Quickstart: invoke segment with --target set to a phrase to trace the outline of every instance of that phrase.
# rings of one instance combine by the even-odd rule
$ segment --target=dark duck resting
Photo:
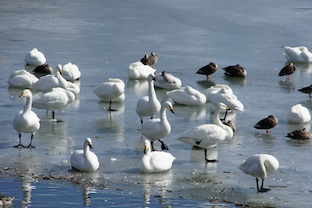
[[[48,64],[44,64],[39,66],[38,66],[32,71],[34,72],[42,74],[51,74],[52,72],[52,67]]]
[[[282,76],[286,75],[286,79],[289,80],[290,80],[290,76],[296,69],[295,65],[293,63],[289,63],[281,69],[279,73],[279,76]]]
[[[311,137],[311,133],[308,129],[304,128],[301,130],[295,130],[287,134],[286,137],[297,140],[309,140]]]
[[[216,64],[212,62],[209,63],[209,64],[199,69],[196,73],[197,74],[206,75],[208,80],[209,79],[212,77],[210,75],[214,73],[218,70],[218,68],[217,64]]]
[[[266,133],[270,133],[272,128],[276,126],[278,123],[278,119],[272,115],[269,115],[268,117],[261,120],[254,126],[254,128],[259,129],[265,129],[266,131]]]
[[[235,77],[245,77],[247,74],[247,72],[244,67],[243,67],[238,64],[236,64],[238,65],[228,66],[222,69],[226,72],[224,74],[228,76]]]
[[[142,64],[147,65],[149,64],[149,55],[147,54],[145,54],[143,58],[140,60]]]
[[[311,93],[312,95],[312,85],[305,87],[298,90],[299,91],[306,94],[309,94],[309,97],[312,98]]]

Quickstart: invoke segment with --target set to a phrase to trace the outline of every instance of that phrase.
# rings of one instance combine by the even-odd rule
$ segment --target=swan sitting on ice
[[[224,103],[219,103],[219,105],[217,106],[213,115],[213,124],[204,124],[188,130],[181,134],[178,139],[184,143],[193,145],[194,146],[205,149],[205,158],[206,162],[217,162],[217,160],[211,160],[207,158],[207,148],[212,148],[216,146],[218,142],[220,142],[226,139],[231,139],[233,136],[233,130],[228,126],[222,123],[219,117],[220,111],[225,109],[226,111],[227,107]]]
[[[101,101],[107,102],[111,102],[110,103],[108,110],[111,111],[117,111],[113,109],[112,110],[111,106],[113,102],[123,102],[125,99],[124,91],[125,87],[125,83],[120,79],[116,78],[109,78],[107,81],[98,85],[94,88],[93,87],[93,92],[99,97]]]
[[[26,89],[27,90],[24,90],[20,96],[21,97],[26,97],[26,102],[24,106],[24,109],[18,112],[13,121],[13,125],[14,129],[18,132],[19,138],[19,144],[13,147],[25,147],[25,146],[21,144],[21,134],[22,132],[31,133],[31,139],[30,144],[26,147],[31,148],[35,146],[32,146],[32,141],[35,133],[39,130],[40,126],[40,120],[36,114],[36,113],[32,111],[31,106],[32,108],[32,94],[30,90]]]
[[[295,104],[297,105],[292,106],[290,110],[288,111],[287,118],[289,123],[296,123],[300,124],[302,123],[306,123],[310,121],[311,117],[309,110],[305,107],[300,104]]]
[[[33,49],[26,54],[24,61],[25,61],[27,65],[38,66],[42,65],[46,63],[46,59],[43,53],[37,50],[39,49],[35,48]]]
[[[36,82],[38,81],[38,78],[34,75],[23,69],[24,70],[17,70],[12,73],[11,74],[8,80],[9,87],[20,88],[28,88]]]
[[[62,76],[68,81],[74,81],[79,79],[81,75],[81,73],[77,65],[73,64],[70,62],[66,63],[68,64],[63,65],[62,72]]]
[[[145,79],[151,74],[153,74],[157,71],[155,69],[147,65],[145,65],[140,61],[138,61],[130,64],[128,70],[128,75],[130,79]]]
[[[200,106],[205,104],[206,102],[206,96],[202,93],[195,89],[190,86],[187,86],[182,88],[170,91],[166,93],[172,100],[174,102],[181,105],[194,106]]]
[[[170,170],[172,166],[172,164],[175,159],[175,157],[171,154],[167,152],[159,151],[151,151],[151,146],[150,141],[146,139],[145,141],[144,154],[140,163],[140,171],[143,173],[151,173],[164,172]]]
[[[155,83],[154,83],[156,87],[170,90],[179,89],[181,87],[182,83],[180,79],[165,71],[161,71],[163,72],[157,74],[155,78]]]
[[[283,50],[283,54],[285,57],[289,62],[302,63],[311,63],[312,61],[312,54],[308,49],[307,47],[303,46],[294,47],[284,46]]]
[[[90,150],[90,147],[92,150],[92,141],[90,138],[86,138],[84,142],[83,150],[75,150],[71,155],[71,166],[72,168],[82,172],[92,172],[96,171],[99,167],[99,161],[97,155]]]
[[[250,175],[256,178],[257,188],[258,192],[266,192],[270,190],[271,189],[265,188],[264,189],[263,184],[266,177],[276,172],[279,167],[279,163],[277,159],[273,156],[268,154],[256,154],[252,156],[243,161],[238,167],[238,168],[246,174]],[[259,188],[258,182],[259,178],[263,179],[262,180],[261,187]]]

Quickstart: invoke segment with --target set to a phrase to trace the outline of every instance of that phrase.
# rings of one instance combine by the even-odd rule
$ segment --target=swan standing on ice
[[[311,63],[312,61],[312,54],[308,49],[307,47],[303,46],[293,47],[285,46],[283,49],[283,54],[287,60],[287,61],[291,62],[300,63]]]
[[[160,113],[160,118],[156,118],[149,120],[142,125],[141,130],[143,136],[147,137],[151,142],[152,149],[154,152],[153,141],[158,140],[161,142],[161,146],[162,150],[168,150],[168,147],[159,139],[166,137],[171,131],[171,126],[168,120],[167,121],[166,109],[170,110],[173,114],[174,113],[172,105],[169,101],[165,101],[167,102],[162,103]]]
[[[39,49],[35,48],[33,49],[26,54],[24,61],[25,61],[27,65],[38,66],[42,65],[46,63],[46,59],[43,53],[37,50]]]
[[[63,65],[62,72],[62,76],[68,81],[74,81],[79,79],[81,75],[81,73],[77,65],[73,64],[70,62],[66,63],[68,64]]]
[[[262,119],[254,125],[254,128],[259,129],[265,129],[266,131],[266,133],[270,133],[271,131],[270,129],[274,127],[278,124],[278,119],[272,115],[270,115],[266,118]]]
[[[279,163],[277,159],[273,156],[268,154],[256,154],[248,158],[239,165],[238,168],[246,174],[250,175],[256,178],[256,180],[257,188],[258,192],[266,192],[270,190],[271,189],[265,188],[264,189],[263,184],[266,177],[274,173],[279,167]],[[258,181],[259,181],[258,177],[262,179],[261,187],[259,189]]]
[[[36,82],[38,81],[38,78],[34,75],[23,69],[24,70],[17,70],[11,73],[11,74],[8,80],[9,87],[20,88],[28,88]]]
[[[92,141],[90,138],[86,138],[84,142],[83,150],[75,150],[71,155],[71,166],[72,168],[82,172],[92,172],[96,171],[99,167],[99,161],[97,155],[90,150],[90,147],[92,150]]]
[[[190,86],[186,86],[186,87],[170,91],[166,93],[172,100],[174,102],[181,105],[194,106],[201,106],[205,104],[206,102],[206,96],[202,93],[195,89]]]
[[[116,111],[116,110],[111,108],[112,102],[123,102],[125,99],[124,91],[125,87],[125,83],[120,79],[116,78],[110,78],[105,82],[100,84],[94,88],[93,87],[93,92],[99,97],[101,101],[108,102],[110,103],[108,110],[109,111]]]
[[[296,123],[300,124],[309,122],[311,120],[311,116],[309,110],[305,107],[300,104],[295,104],[297,105],[292,106],[287,115],[288,122],[291,123]]]
[[[155,83],[154,83],[156,87],[170,90],[179,89],[181,87],[182,83],[180,79],[165,71],[161,71],[163,72],[157,74],[155,78]]]
[[[140,171],[143,173],[151,173],[164,172],[170,170],[172,166],[172,164],[175,159],[175,158],[171,153],[160,151],[151,151],[151,145],[150,141],[146,139],[145,142],[144,150],[144,154],[140,163]]]
[[[210,79],[211,77],[210,75],[214,73],[218,70],[218,65],[212,62],[209,63],[209,64],[199,69],[196,73],[197,74],[206,75],[207,79]]]
[[[231,139],[233,136],[233,130],[228,126],[222,123],[219,117],[220,111],[225,109],[226,111],[227,107],[224,103],[219,103],[219,105],[217,106],[213,115],[213,123],[215,124],[204,124],[188,130],[181,134],[178,138],[178,140],[187,144],[190,144],[197,147],[206,149],[205,150],[205,158],[206,162],[217,162],[217,160],[211,160],[207,158],[207,148],[211,148],[216,147],[217,143],[222,141],[226,139]]]
[[[144,117],[148,116],[152,118],[160,111],[161,107],[161,105],[158,99],[157,98],[154,86],[155,75],[154,77],[152,74],[150,74],[147,79],[148,83],[148,96],[145,96],[141,98],[137,101],[136,110],[136,112],[140,118],[141,124],[143,124],[143,117]]]
[[[18,132],[19,138],[19,144],[13,147],[25,147],[25,146],[21,144],[21,133],[23,132],[27,133],[31,133],[31,137],[30,144],[26,147],[30,148],[34,148],[34,146],[32,146],[32,141],[35,133],[39,130],[40,126],[40,120],[36,114],[36,113],[32,111],[31,106],[32,108],[32,94],[30,90],[26,89],[27,90],[24,90],[20,96],[21,97],[26,97],[26,102],[24,106],[24,109],[18,112],[13,121],[13,125],[14,129]]]

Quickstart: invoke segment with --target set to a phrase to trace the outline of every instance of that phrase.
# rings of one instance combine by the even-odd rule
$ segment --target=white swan
[[[38,66],[42,65],[46,63],[46,59],[43,53],[39,51],[38,50],[37,48],[33,48],[32,50],[27,53],[24,60],[26,63],[26,64],[34,66]]]
[[[248,158],[239,165],[238,168],[246,174],[250,175],[256,178],[257,188],[258,192],[266,192],[270,190],[271,189],[265,188],[263,187],[263,183],[266,177],[274,173],[279,167],[279,163],[277,159],[273,156],[268,154],[256,154]],[[258,183],[258,178],[262,178],[262,183],[260,189]]]
[[[17,70],[11,73],[11,74],[8,80],[9,87],[20,88],[28,88],[36,82],[38,81],[38,78],[34,75],[23,69],[21,70]]]
[[[175,159],[175,158],[171,153],[160,151],[151,151],[151,146],[150,141],[146,139],[145,141],[144,154],[141,160],[140,164],[140,168],[139,168],[142,173],[149,173],[164,172],[170,170],[172,166],[172,164]]]
[[[90,152],[90,148],[92,148],[92,141],[90,138],[86,138],[84,142],[83,150],[75,150],[71,155],[71,167],[79,171],[86,172],[92,172],[96,171],[99,167],[99,161],[97,155],[91,151]]]
[[[145,65],[140,61],[138,61],[130,64],[128,70],[128,75],[130,79],[146,79],[150,74],[154,74],[156,70],[153,68],[147,65]]]
[[[306,123],[310,121],[311,120],[311,116],[309,110],[305,107],[300,104],[295,104],[297,105],[292,106],[290,110],[288,111],[287,118],[289,123],[297,123],[301,124],[302,123]]]
[[[157,114],[160,111],[161,107],[161,105],[158,99],[157,98],[156,93],[154,87],[154,83],[155,77],[151,74],[150,74],[147,79],[148,83],[148,96],[141,97],[137,102],[136,107],[136,113],[139,115],[140,119],[142,125],[143,123],[143,117],[150,116],[152,119],[156,113]]]
[[[187,144],[190,144],[197,147],[204,148],[205,150],[205,158],[206,162],[218,162],[215,160],[209,160],[207,157],[207,148],[212,148],[216,146],[218,142],[220,142],[226,139],[231,139],[233,136],[233,130],[228,126],[223,124],[219,118],[220,111],[225,109],[226,111],[227,107],[224,103],[219,103],[215,110],[216,110],[213,115],[213,120],[214,124],[204,124],[188,130],[181,134],[177,139]]]
[[[179,89],[181,87],[182,83],[180,79],[165,71],[161,71],[163,72],[156,74],[155,81],[155,86],[161,88],[170,90]]]
[[[167,92],[166,93],[173,101],[174,102],[181,105],[196,106],[200,106],[205,104],[206,102],[206,96],[202,93],[195,89],[189,86],[187,86],[185,87]]]
[[[215,93],[216,93],[222,89],[225,89],[227,93],[234,95],[233,92],[233,90],[227,85],[221,84],[217,84],[215,85],[210,87],[202,91],[201,92],[206,96],[206,100],[207,102],[211,102],[210,99],[210,94]]]
[[[162,146],[161,145],[162,150],[168,150],[168,147],[159,139],[166,137],[171,131],[171,127],[169,121],[167,120],[166,109],[170,110],[173,114],[174,113],[172,105],[169,101],[165,101],[167,102],[162,103],[160,113],[160,118],[156,118],[149,120],[143,124],[141,129],[142,135],[148,138],[151,142],[152,150],[154,150],[153,143],[153,141],[158,140],[161,142]]]
[[[211,93],[209,96],[209,99],[211,103],[215,106],[216,106],[220,103],[223,103],[228,106],[229,109],[232,110],[244,111],[244,106],[237,98],[237,96],[236,96],[229,91],[223,88],[224,89],[222,89],[215,93]]]
[[[99,97],[101,101],[108,102],[110,102],[109,109],[107,110],[111,111],[115,111],[111,107],[112,102],[123,102],[125,99],[124,91],[125,89],[125,84],[121,79],[115,78],[110,78],[105,82],[100,84],[94,88],[93,87],[93,92]]]
[[[24,109],[18,112],[13,121],[13,125],[14,129],[18,132],[19,136],[19,144],[13,147],[25,147],[25,146],[21,144],[21,134],[22,132],[31,133],[31,137],[30,144],[26,147],[31,148],[35,146],[32,146],[32,141],[35,133],[39,130],[40,126],[40,120],[36,114],[37,113],[33,112],[31,108],[32,104],[32,94],[30,90],[26,89],[27,90],[24,90],[20,96],[21,97],[26,97],[26,102],[24,106]]]
[[[70,62],[66,63],[68,64],[63,65],[62,72],[62,76],[68,81],[74,81],[79,79],[81,75],[81,73],[77,65],[73,64]]]
[[[52,110],[52,119],[55,120],[55,110],[64,108],[75,100],[75,95],[70,91],[66,90],[62,88],[51,88],[53,89],[49,92],[43,93],[41,94],[33,100],[33,107],[36,108],[41,109]]]
[[[312,54],[308,49],[307,47],[303,46],[294,47],[284,46],[283,50],[283,54],[285,57],[289,62],[306,63],[311,63],[312,61]]]

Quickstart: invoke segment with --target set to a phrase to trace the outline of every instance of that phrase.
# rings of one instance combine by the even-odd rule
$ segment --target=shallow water
[[[23,177],[30,177],[37,188],[31,194],[31,207],[40,206],[46,202],[58,201],[60,206],[70,203],[84,206],[82,197],[83,187],[88,186],[97,191],[91,194],[91,206],[115,205],[106,203],[102,196],[108,193],[108,198],[113,198],[118,207],[131,205],[136,206],[212,206],[216,204],[220,207],[238,204],[263,204],[280,207],[307,207],[310,203],[311,190],[310,143],[294,143],[285,137],[287,132],[303,127],[287,124],[286,114],[292,105],[300,103],[312,110],[312,102],[307,95],[300,94],[297,89],[311,84],[312,65],[297,65],[297,70],[290,81],[276,75],[286,62],[282,54],[282,46],[287,45],[293,46],[304,45],[311,48],[311,30],[308,26],[311,21],[311,5],[309,1],[297,1],[295,5],[290,1],[253,2],[237,1],[232,2],[182,1],[95,1],[91,3],[83,1],[68,2],[58,1],[48,2],[34,1],[30,4],[20,0],[10,1],[0,1],[0,16],[4,21],[0,22],[1,64],[2,75],[0,79],[1,113],[0,168],[1,172],[1,192],[10,195],[16,194],[16,204],[23,200],[21,183]],[[183,86],[189,85],[199,90],[205,89],[213,84],[228,84],[245,106],[245,111],[230,115],[237,128],[234,138],[219,145],[208,153],[220,161],[216,164],[204,164],[203,150],[193,149],[175,139],[186,129],[205,123],[210,123],[211,106],[208,102],[203,108],[196,107],[174,106],[175,114],[167,114],[173,130],[164,141],[169,145],[170,151],[176,158],[171,171],[161,174],[143,175],[139,173],[137,165],[142,153],[142,139],[139,131],[140,121],[134,110],[137,100],[147,92],[147,81],[128,80],[127,69],[129,64],[140,59],[143,55],[154,50],[160,55],[156,66],[157,71],[166,70],[180,78]],[[8,89],[7,80],[12,71],[24,68],[25,53],[35,47],[42,51],[50,65],[64,64],[70,61],[78,65],[82,73],[80,81],[81,91],[75,103],[56,113],[57,119],[65,121],[59,123],[51,122],[45,111],[34,109],[42,121],[34,140],[35,149],[12,149],[18,142],[18,137],[12,126],[12,121],[16,113],[22,108],[24,100],[17,98],[22,89]],[[275,155],[281,164],[279,170],[265,180],[265,185],[273,188],[269,193],[256,194],[254,178],[244,174],[236,168],[242,160],[255,153],[267,153]],[[69,157],[72,150],[80,148],[86,136],[93,139],[94,149],[100,160],[100,169],[94,174],[83,174],[70,171]],[[106,110],[109,104],[100,102],[91,89],[109,77],[118,77],[126,82],[126,101],[122,104],[113,106],[119,110],[110,114]],[[280,120],[270,135],[252,128],[255,123],[272,113]],[[220,68],[239,63],[248,71],[247,79],[236,79],[225,77]],[[210,81],[195,73],[198,69],[212,61],[217,62],[219,69]],[[46,190],[62,190],[67,193],[54,195]],[[159,100],[164,97],[166,91],[157,89]],[[23,134],[23,142],[28,143],[29,135]],[[150,204],[144,204],[144,198],[150,196]],[[179,199],[188,200],[185,204]]]

